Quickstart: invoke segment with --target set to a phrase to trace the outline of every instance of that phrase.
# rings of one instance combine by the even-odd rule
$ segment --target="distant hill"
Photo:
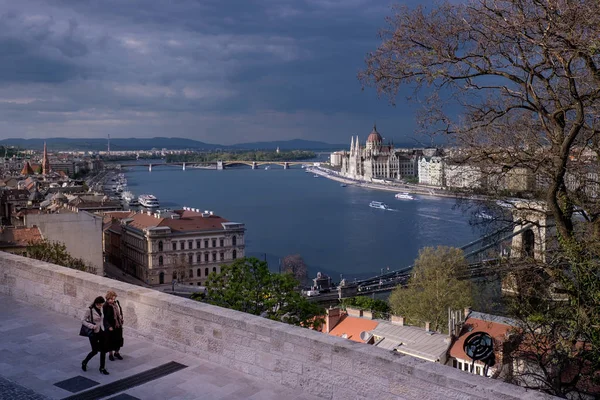
[[[180,149],[211,150],[220,149],[253,150],[257,149],[266,150],[274,150],[278,147],[282,150],[337,150],[349,147],[348,145],[332,144],[316,141],[297,139],[286,141],[260,142],[247,143],[232,145],[223,145],[206,143],[190,139],[182,138],[155,137],[156,138],[114,138],[110,140],[111,151],[117,151],[161,149]],[[41,150],[45,141],[50,151],[80,150],[85,151],[101,151],[107,149],[107,139],[93,138],[88,139],[82,138],[61,138],[31,139],[11,138],[0,140],[0,145],[15,146],[26,149]]]
[[[229,147],[240,149],[252,150],[256,149],[267,150],[275,150],[278,146],[280,150],[341,150],[349,147],[349,144],[332,144],[318,141],[314,141],[299,139],[292,139],[294,140],[280,141],[258,142],[243,143],[230,146]]]
[[[220,145],[210,144],[190,139],[180,138],[154,137],[156,138],[111,138],[110,145],[112,151],[140,150],[149,150],[153,148],[160,149],[164,148],[171,149],[197,149],[212,150],[226,147]],[[0,145],[17,146],[21,148],[42,150],[44,142],[46,142],[49,150],[53,151],[70,150],[95,151],[107,150],[107,139],[103,138],[63,138],[29,139],[11,138],[0,140]]]

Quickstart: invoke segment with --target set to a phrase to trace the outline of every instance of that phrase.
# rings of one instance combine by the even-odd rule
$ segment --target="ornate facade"
[[[383,145],[383,139],[374,125],[372,132],[368,136],[365,146],[361,146],[358,136],[351,139],[350,152],[344,152],[341,156],[341,173],[345,176],[354,179],[362,180],[385,179],[400,179],[404,176],[416,176],[416,157],[413,151],[405,152],[395,149],[392,144]]]

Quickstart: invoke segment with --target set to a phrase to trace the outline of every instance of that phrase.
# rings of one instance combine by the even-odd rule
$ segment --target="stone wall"
[[[0,252],[0,292],[31,304],[73,317],[73,338],[79,333],[78,321],[96,296],[105,294],[109,288],[116,291],[124,308],[125,324],[128,333],[154,342],[272,382],[295,388],[299,387],[310,393],[328,399],[469,399],[473,398],[516,399],[524,400],[544,397],[538,393],[500,382],[469,374],[447,367],[362,344],[246,314],[205,304],[74,270],[6,253]]]

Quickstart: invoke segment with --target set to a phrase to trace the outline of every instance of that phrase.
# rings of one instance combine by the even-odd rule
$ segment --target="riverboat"
[[[414,200],[415,198],[411,195],[408,193],[399,193],[395,194],[395,196],[396,199],[407,200]]]
[[[158,208],[159,206],[159,202],[157,198],[155,197],[156,196],[143,194],[144,195],[139,196],[138,200],[141,205],[147,208]]]
[[[369,205],[369,207],[374,208],[386,210],[390,210],[389,206],[386,204],[382,202],[376,201],[371,201]]]

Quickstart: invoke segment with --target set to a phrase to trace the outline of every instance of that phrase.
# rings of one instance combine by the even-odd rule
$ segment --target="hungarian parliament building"
[[[434,178],[432,184],[442,184],[435,178],[439,175],[436,171],[435,164],[441,165],[441,158],[438,149],[396,149],[392,143],[384,144],[382,137],[374,126],[366,141],[364,147],[360,142],[359,137],[352,137],[349,151],[340,151],[331,154],[331,166],[341,166],[341,175],[352,179],[369,181],[380,180],[394,180],[406,178],[416,178],[426,173]]]

